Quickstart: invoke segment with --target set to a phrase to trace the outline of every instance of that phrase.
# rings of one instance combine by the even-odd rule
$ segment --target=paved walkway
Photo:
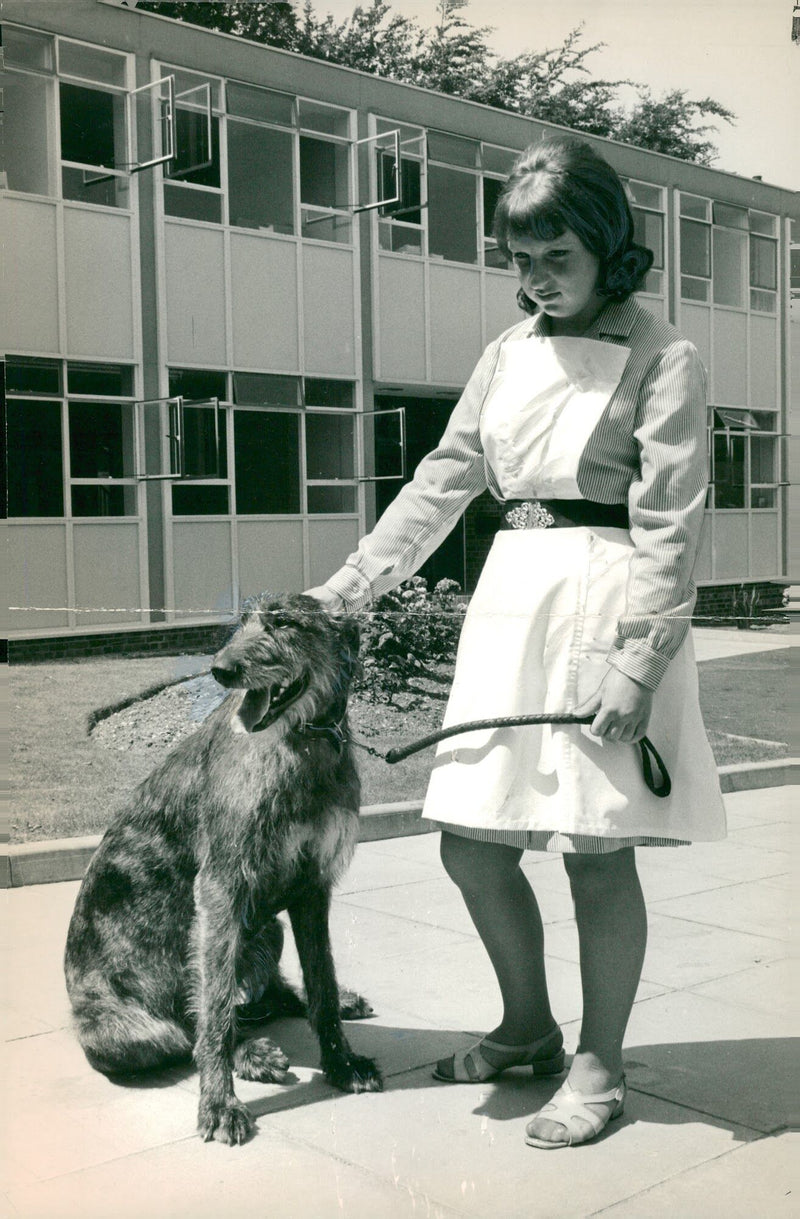
[[[379,1015],[349,1027],[356,1048],[379,1058],[388,1080],[386,1093],[353,1097],[335,1093],[319,1075],[316,1045],[303,1021],[282,1021],[270,1030],[293,1060],[293,1082],[285,1086],[237,1083],[257,1119],[257,1135],[241,1149],[202,1143],[194,1133],[198,1081],[192,1071],[175,1072],[148,1086],[120,1086],[91,1071],[69,1030],[60,958],[77,882],[5,890],[4,996],[6,1165],[0,1214],[48,1219],[370,1219],[470,1217],[484,1219],[578,1219],[603,1214],[619,1219],[771,1219],[798,1214],[797,1147],[790,1144],[790,1074],[797,1058],[791,1038],[789,945],[789,788],[776,788],[727,796],[731,833],[726,843],[638,853],[650,912],[650,944],[625,1054],[631,1091],[625,1117],[598,1143],[553,1155],[524,1146],[525,1118],[547,1100],[556,1085],[518,1071],[483,1086],[448,1086],[431,1080],[431,1063],[498,1019],[498,996],[488,962],[453,887],[441,872],[434,835],[362,844],[334,902],[332,925],[340,978],[368,995]],[[561,859],[531,854],[526,865],[544,909],[552,999],[570,1051],[575,1047],[580,1006],[576,935]]]

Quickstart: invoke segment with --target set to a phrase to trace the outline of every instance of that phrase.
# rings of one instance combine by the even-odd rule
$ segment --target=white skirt
[[[716,766],[702,722],[692,641],[688,635],[655,694],[648,734],[673,779],[671,796],[659,799],[644,784],[638,745],[606,742],[591,735],[588,725],[504,727],[462,734],[439,744],[422,815],[461,835],[541,849],[603,851],[645,841],[653,844],[724,839],[725,816]],[[625,529],[576,527],[501,531],[496,537],[465,618],[444,726],[487,717],[571,711],[597,689],[608,670],[608,657],[624,605],[632,543]]]

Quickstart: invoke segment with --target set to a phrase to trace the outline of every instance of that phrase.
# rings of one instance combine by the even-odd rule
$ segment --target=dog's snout
[[[216,661],[211,668],[212,675],[217,682],[224,687],[231,687],[240,684],[243,674],[242,666],[234,662],[230,662]]]

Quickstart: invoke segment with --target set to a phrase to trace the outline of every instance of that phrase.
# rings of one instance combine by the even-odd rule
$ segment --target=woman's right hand
[[[322,585],[306,590],[303,595],[312,597],[319,601],[328,612],[334,614],[345,613],[345,604],[343,598],[338,594],[329,589],[326,585]]]

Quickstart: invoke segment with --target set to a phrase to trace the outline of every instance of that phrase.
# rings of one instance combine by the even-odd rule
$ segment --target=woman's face
[[[508,243],[523,291],[541,310],[557,323],[563,323],[563,328],[578,332],[590,324],[606,302],[596,292],[600,266],[599,259],[585,247],[574,231],[567,229],[562,235],[551,240],[541,241],[526,237],[512,237]]]

